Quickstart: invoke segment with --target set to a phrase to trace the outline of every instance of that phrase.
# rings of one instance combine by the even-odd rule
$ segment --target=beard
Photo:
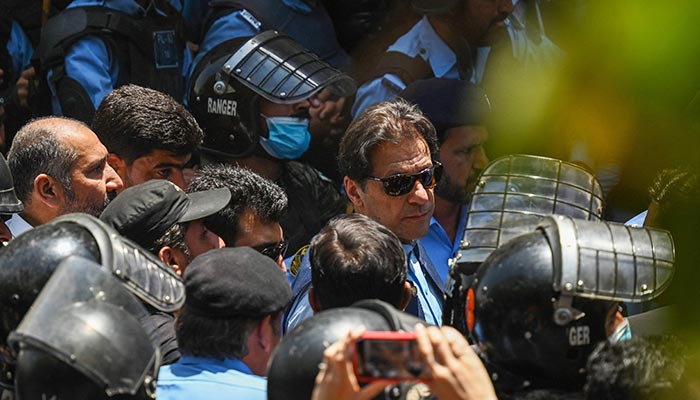
[[[450,202],[458,204],[468,204],[471,198],[471,191],[467,191],[467,185],[457,185],[452,183],[448,174],[444,172],[434,191],[435,195],[440,197]]]
[[[98,218],[114,196],[107,195],[103,200],[86,199],[78,200],[74,192],[71,190],[67,192],[66,200],[66,204],[61,211],[61,214],[80,213],[88,214]]]

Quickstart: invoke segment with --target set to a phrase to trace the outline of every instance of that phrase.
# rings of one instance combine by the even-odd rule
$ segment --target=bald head
[[[15,188],[18,198],[30,207],[24,212],[31,214],[35,211],[46,211],[31,205],[38,199],[48,201],[47,206],[51,209],[50,218],[70,212],[83,212],[98,215],[105,206],[107,199],[107,192],[121,188],[121,181],[113,170],[106,164],[107,150],[88,126],[79,121],[62,117],[48,117],[31,121],[19,130],[14,139],[8,155],[8,164],[15,180]],[[43,223],[45,218],[38,218],[39,222]]]

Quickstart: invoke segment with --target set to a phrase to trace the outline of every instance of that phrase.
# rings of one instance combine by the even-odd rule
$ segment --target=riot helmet
[[[519,235],[530,232],[546,217],[553,214],[564,215],[579,219],[596,221],[602,218],[604,204],[602,186],[593,174],[577,165],[552,158],[528,155],[510,155],[493,160],[480,174],[468,208],[467,220],[457,256],[450,262],[450,276],[447,284],[448,294],[444,309],[443,323],[453,326],[463,332],[467,332],[463,318],[464,300],[471,276],[491,252]]]
[[[69,257],[62,262],[42,290],[29,312],[8,339],[17,356],[15,391],[18,400],[48,399],[108,399],[117,396],[122,399],[155,399],[155,385],[161,355],[138,321],[148,313],[144,306],[124,288],[123,284],[109,272],[93,261],[78,257]]]
[[[277,104],[293,104],[307,99],[326,88],[335,96],[342,97],[352,94],[356,87],[352,78],[329,65],[287,36],[274,31],[265,31],[251,38],[238,38],[221,43],[204,56],[195,69],[188,95],[188,103],[190,110],[202,128],[205,134],[202,150],[211,154],[232,158],[248,157],[257,150],[261,132],[259,104],[260,97]]]
[[[416,323],[426,324],[423,320],[397,310],[389,304],[379,300],[361,300],[350,307],[336,308],[325,310],[304,321],[284,336],[272,356],[268,371],[268,382],[267,391],[269,400],[307,400],[311,398],[319,363],[323,360],[323,351],[333,343],[345,337],[349,331],[360,325],[364,325],[368,330],[381,331],[412,331]]]
[[[17,197],[14,188],[14,184],[10,169],[4,156],[0,153],[0,214],[9,214],[22,212],[24,208],[22,202]]]
[[[543,388],[580,389],[585,381],[585,369],[587,358],[599,342],[607,339],[606,324],[616,311],[616,302],[641,302],[653,299],[667,289],[673,275],[674,247],[670,234],[665,231],[643,228],[632,228],[613,223],[577,220],[563,216],[552,216],[546,218],[533,232],[519,236],[495,250],[480,267],[467,294],[465,311],[467,323],[471,337],[480,349],[487,365],[521,379],[514,389]],[[500,387],[496,376],[495,385]]]
[[[73,255],[82,257],[101,265],[119,279],[126,288],[143,302],[161,311],[171,312],[180,308],[184,301],[184,285],[175,272],[154,256],[131,241],[121,236],[113,229],[94,217],[86,214],[68,214],[55,219],[47,224],[39,226],[19,236],[8,244],[0,253],[0,335],[4,338],[16,327],[36,298],[38,294],[61,262],[68,257]]]

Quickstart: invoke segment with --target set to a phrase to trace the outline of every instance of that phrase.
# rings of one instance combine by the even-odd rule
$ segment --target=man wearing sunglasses
[[[189,191],[201,191],[227,187],[231,193],[229,205],[205,220],[206,227],[221,237],[228,247],[249,246],[273,260],[286,272],[284,259],[289,243],[285,240],[280,222],[287,211],[288,199],[283,189],[271,181],[245,168],[222,164],[208,165],[201,168],[190,184]]]
[[[339,168],[343,176],[347,196],[353,204],[356,212],[366,215],[387,227],[400,239],[406,252],[408,264],[408,280],[412,287],[412,298],[406,311],[437,325],[441,322],[444,281],[428,258],[427,251],[416,241],[427,234],[435,205],[434,188],[440,178],[443,166],[436,160],[437,150],[437,141],[434,127],[417,108],[399,98],[393,101],[380,103],[365,110],[349,127],[340,143]]]
[[[489,161],[484,148],[488,135],[485,125],[485,118],[490,109],[487,97],[478,87],[468,82],[453,79],[431,78],[410,83],[400,96],[411,103],[416,104],[435,127],[440,148],[438,160],[445,166],[443,176],[435,188],[435,209],[428,234],[420,239],[420,243],[426,248],[442,279],[446,281],[449,274],[449,260],[457,254],[466,224],[468,205],[480,174]]]

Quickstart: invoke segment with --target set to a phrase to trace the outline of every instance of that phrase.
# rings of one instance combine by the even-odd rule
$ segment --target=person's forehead
[[[478,125],[464,125],[450,128],[446,130],[441,146],[447,143],[458,143],[481,144],[488,139],[488,132],[484,126]]]
[[[101,159],[107,155],[107,151],[104,145],[99,140],[95,133],[93,131],[86,127],[77,124],[73,126],[65,126],[60,136],[60,140],[76,152],[79,160],[86,159]]]
[[[402,140],[396,143],[387,141],[378,144],[370,151],[370,158],[372,166],[372,170],[376,173],[387,174],[413,172],[409,169],[424,168],[431,162],[431,157],[428,145],[421,136],[414,136]]]
[[[192,157],[192,153],[177,154],[169,150],[161,149],[153,149],[152,151],[145,155],[136,159],[132,164],[142,164],[150,168],[167,167],[181,167],[187,164]]]

